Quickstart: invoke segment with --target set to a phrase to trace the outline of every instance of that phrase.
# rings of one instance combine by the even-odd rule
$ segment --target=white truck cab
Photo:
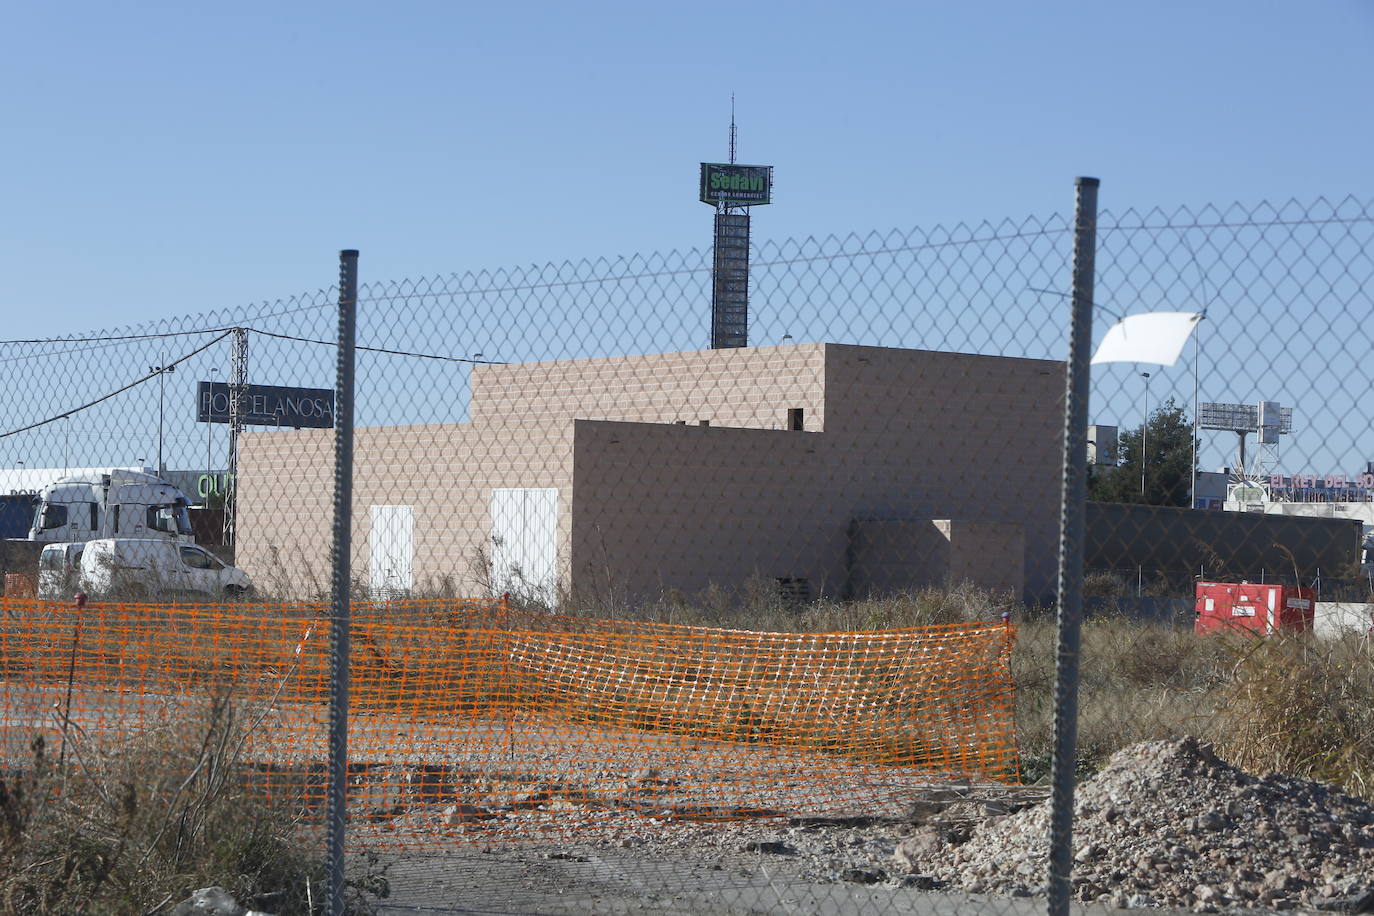
[[[61,479],[42,489],[28,537],[33,542],[77,542],[100,538],[150,538],[189,543],[194,541],[187,508],[188,500],[179,489],[154,475],[142,472],[115,469],[109,473],[71,476]]]

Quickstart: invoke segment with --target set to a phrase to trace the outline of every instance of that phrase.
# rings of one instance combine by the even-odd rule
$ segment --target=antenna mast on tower
[[[735,95],[732,91],[728,163],[701,163],[699,199],[715,208],[715,231],[713,253],[711,344],[712,349],[748,347],[748,294],[750,207],[771,203],[772,167],[737,165],[737,128],[735,110]]]
[[[735,95],[732,91],[731,102],[731,117],[729,137],[729,164],[736,164],[736,150],[737,132],[735,116]]]

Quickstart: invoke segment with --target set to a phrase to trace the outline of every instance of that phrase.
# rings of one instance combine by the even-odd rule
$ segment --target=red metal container
[[[1296,633],[1312,631],[1316,597],[1314,591],[1308,587],[1274,584],[1204,582],[1198,581],[1195,589],[1196,615],[1195,632],[1200,633],[1236,630],[1262,635],[1272,635],[1279,631]]]

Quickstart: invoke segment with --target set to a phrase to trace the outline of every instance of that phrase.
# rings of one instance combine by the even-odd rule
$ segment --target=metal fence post
[[[1076,203],[1072,276],[1072,296],[1069,357],[1066,374],[1063,480],[1058,568],[1058,630],[1049,860],[1047,886],[1049,916],[1067,916],[1071,899],[1072,824],[1077,725],[1077,705],[1086,495],[1086,450],[1094,285],[1098,178],[1081,177],[1076,180]]]
[[[334,506],[331,606],[330,653],[329,779],[327,804],[328,912],[333,916],[342,916],[344,909],[344,839],[346,823],[346,785],[350,642],[351,516],[352,488],[354,374],[358,250],[340,251],[335,421]]]

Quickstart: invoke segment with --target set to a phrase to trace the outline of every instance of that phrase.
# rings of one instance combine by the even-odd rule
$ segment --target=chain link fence
[[[75,805],[82,774],[166,771],[134,808],[204,801],[176,854],[215,833],[211,798],[242,800],[330,865],[280,891],[265,877],[238,893],[274,913],[351,908],[535,912],[1104,912],[1112,906],[1316,906],[1370,892],[1373,755],[1369,532],[1374,523],[1370,200],[1349,199],[1099,214],[1090,198],[1071,216],[763,243],[751,252],[748,347],[710,350],[712,253],[693,250],[391,282],[366,281],[366,253],[343,253],[339,286],[283,300],[88,335],[0,343],[0,490],[5,594],[0,643],[3,778],[58,779]],[[1155,312],[1199,314],[1175,363],[1088,361],[1120,319]],[[93,788],[81,816],[103,810],[101,838],[129,846],[137,818]],[[4,882],[16,892],[36,833],[12,828]],[[168,844],[154,817],[146,861]],[[1287,773],[1282,793],[1258,774]]]

